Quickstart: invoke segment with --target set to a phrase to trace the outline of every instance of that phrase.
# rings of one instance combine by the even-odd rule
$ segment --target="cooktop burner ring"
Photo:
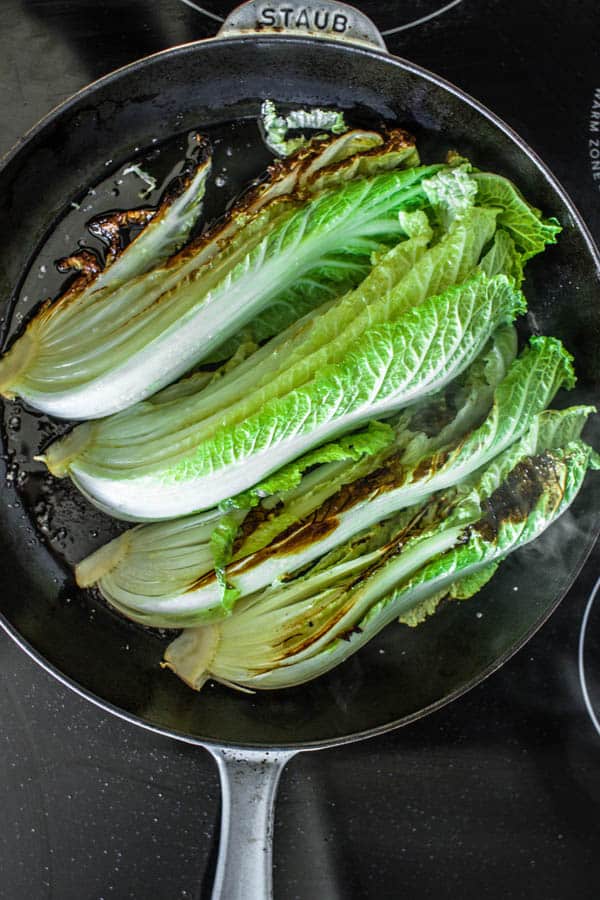
[[[586,710],[597,732],[600,736],[600,721],[595,711],[588,689],[585,668],[585,645],[589,618],[600,589],[600,576],[599,576],[590,595],[584,612],[580,629],[578,649],[578,667],[580,686]]]

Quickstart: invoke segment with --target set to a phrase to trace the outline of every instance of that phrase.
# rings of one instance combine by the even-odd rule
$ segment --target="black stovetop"
[[[275,895],[286,900],[354,900],[358,898],[539,898],[561,900],[597,898],[600,884],[600,739],[585,709],[578,676],[577,649],[584,608],[600,567],[600,551],[597,547],[574,588],[543,630],[499,672],[462,699],[409,728],[362,744],[295,758],[284,773],[278,802],[275,835]],[[105,715],[52,680],[3,635],[0,639],[2,774],[0,781],[0,897],[12,899],[92,900],[205,898],[214,863],[219,804],[216,768],[207,753],[152,735]],[[600,238],[600,170],[592,165],[600,156],[600,73],[596,66],[600,19],[596,0],[461,0],[368,0],[358,4],[385,32],[390,50],[440,73],[487,104],[515,127],[552,167],[582,210],[596,238]],[[0,6],[0,152],[5,150],[44,113],[74,90],[126,62],[172,45],[214,34],[220,17],[234,4],[210,0],[4,0]],[[587,652],[590,697],[600,712],[600,610],[589,621]]]

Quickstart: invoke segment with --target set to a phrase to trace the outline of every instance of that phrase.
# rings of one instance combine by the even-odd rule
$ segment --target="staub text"
[[[258,25],[265,27],[296,28],[327,32],[343,33],[348,29],[349,23],[348,16],[341,12],[303,7],[296,9],[284,5],[280,6],[264,6],[259,11]]]

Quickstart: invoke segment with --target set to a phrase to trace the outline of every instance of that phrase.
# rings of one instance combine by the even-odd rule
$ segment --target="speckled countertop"
[[[405,730],[362,744],[295,758],[282,776],[275,833],[275,895],[286,900],[354,900],[360,898],[532,898],[593,900],[600,890],[600,740],[584,708],[577,670],[577,645],[583,611],[600,566],[600,551],[596,550],[569,596],[542,631],[498,673],[458,702]],[[206,898],[214,866],[219,800],[216,768],[207,753],[147,733],[105,715],[57,684],[0,634],[0,898],[74,900]],[[596,67],[600,20],[595,2],[470,0],[448,4],[436,0],[372,0],[358,4],[386,31],[390,49],[448,77],[486,103],[513,125],[554,168],[600,240],[599,182],[593,179],[590,123],[596,90],[600,110],[600,75]],[[89,81],[136,58],[172,45],[213,34],[231,4],[208,0],[3,0],[0,9],[0,150],[4,150],[53,105]],[[589,684],[592,701],[600,708],[600,614],[590,621]],[[450,9],[413,26],[446,4]]]

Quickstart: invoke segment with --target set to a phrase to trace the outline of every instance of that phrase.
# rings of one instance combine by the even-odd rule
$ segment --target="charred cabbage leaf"
[[[478,492],[479,503],[469,519],[449,517],[414,535],[405,527],[374,554],[269,590],[246,600],[237,613],[219,624],[187,630],[171,644],[165,655],[166,664],[190,685],[198,690],[208,677],[252,689],[271,689],[296,685],[315,678],[347,659],[394,619],[401,618],[414,625],[430,614],[444,597],[468,597],[492,576],[500,560],[538,537],[573,503],[589,467],[598,468],[599,458],[579,439],[558,447],[520,458],[488,495],[482,485]]]
[[[191,368],[269,306],[290,302],[289,291],[307,296],[312,305],[361,280],[370,268],[370,253],[401,238],[403,231],[396,213],[423,200],[420,182],[439,169],[439,165],[356,180],[357,163],[344,155],[353,152],[352,135],[334,139],[336,145],[347,137],[343,148],[336,146],[331,170],[332,148],[319,142],[272,169],[270,180],[257,186],[230,211],[228,216],[175,257],[149,269],[148,253],[163,234],[170,243],[168,228],[154,229],[140,235],[111,268],[119,267],[129,277],[123,282],[108,273],[95,289],[68,293],[53,304],[46,304],[0,362],[0,388],[6,396],[18,395],[45,412],[66,418],[83,419],[107,415],[153,394]],[[403,133],[395,132],[374,149],[367,150],[370,172],[386,171],[411,162],[410,151],[415,146]]]

